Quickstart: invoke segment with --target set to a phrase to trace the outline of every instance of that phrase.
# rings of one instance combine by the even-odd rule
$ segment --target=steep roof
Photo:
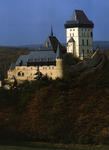
[[[58,47],[62,50],[61,51],[65,52],[66,50],[67,49],[63,46],[61,44],[58,39],[54,36],[49,36],[46,41],[45,43],[48,42],[49,46],[48,48],[52,48],[50,49],[52,50],[56,53],[58,45],[60,46]]]
[[[70,20],[68,21],[66,21],[65,26],[65,28],[82,27],[93,28],[94,26],[93,22],[89,20],[85,13],[83,12],[85,11],[79,10],[74,10],[73,14]]]

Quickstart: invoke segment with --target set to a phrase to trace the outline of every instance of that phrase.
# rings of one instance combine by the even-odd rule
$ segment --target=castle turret
[[[75,56],[80,58],[81,59],[88,58],[91,54],[92,56],[93,50],[93,29],[94,25],[92,21],[90,21],[82,10],[75,10],[73,13],[73,14],[70,20],[68,22],[67,20],[65,24],[66,32],[66,38],[67,52],[69,53],[73,53]]]
[[[56,68],[57,72],[56,70],[57,74],[57,77],[62,78],[63,76],[63,66],[62,53],[60,49],[60,46],[58,44],[56,55]]]

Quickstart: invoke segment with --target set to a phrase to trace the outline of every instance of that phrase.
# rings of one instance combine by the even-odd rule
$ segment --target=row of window
[[[85,45],[85,41],[86,40],[82,39],[82,46],[86,46],[84,45],[89,46],[89,40],[87,38],[86,43]]]
[[[79,36],[86,37],[93,37],[93,33],[91,31],[90,33],[88,32],[89,33],[83,32],[80,34],[79,32]],[[74,38],[75,34],[74,33],[70,33],[70,37],[73,36]]]
[[[54,57],[50,57],[52,58],[39,58],[35,59],[37,58],[33,59],[28,59],[28,62],[37,62],[46,61],[44,62],[49,61],[54,61]]]
[[[86,32],[88,33],[85,32],[81,32],[83,33],[79,34],[79,36],[86,37],[93,37],[93,33],[91,32]]]
[[[90,29],[84,28],[79,28],[79,31],[90,31]],[[75,31],[75,29],[70,29],[70,31]]]
[[[43,69],[54,69],[53,65],[52,67],[48,66],[50,67],[43,67]]]

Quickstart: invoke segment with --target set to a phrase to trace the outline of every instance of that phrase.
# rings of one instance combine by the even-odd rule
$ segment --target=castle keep
[[[91,56],[93,52],[93,29],[94,25],[92,21],[90,21],[82,10],[75,10],[73,13],[73,14],[70,20],[68,22],[67,20],[65,24],[66,32],[66,41],[67,53],[71,53],[75,56],[80,58],[81,59],[87,58]]]
[[[8,81],[13,83],[16,79],[19,83],[20,82],[27,80],[32,81],[30,80],[35,80],[38,76],[39,75],[48,75],[46,76],[53,78],[51,79],[62,78],[63,76],[63,64],[62,66],[63,55],[66,53],[70,53],[74,55],[75,57],[79,57],[80,59],[89,58],[93,53],[93,29],[94,25],[92,21],[89,20],[83,11],[79,10],[75,10],[70,20],[65,22],[66,36],[66,47],[63,46],[59,41],[53,34],[53,30],[51,28],[51,34],[47,39],[45,43],[45,46],[36,51],[32,52],[29,53],[31,54],[20,56],[16,62],[16,63],[11,65],[9,70],[8,71]]]

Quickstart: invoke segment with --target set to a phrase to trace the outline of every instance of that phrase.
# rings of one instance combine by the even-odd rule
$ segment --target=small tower
[[[87,58],[91,56],[93,52],[93,29],[94,25],[92,21],[90,21],[82,10],[75,10],[73,13],[73,15],[69,21],[66,21],[65,25],[66,31],[66,38],[67,52],[69,53],[73,53],[75,56],[80,58],[81,59]]]
[[[47,39],[45,43],[45,47],[47,48],[51,48],[52,46],[50,38],[54,38],[53,29],[52,24],[51,26],[51,30],[50,34]]]
[[[63,63],[61,50],[59,45],[58,43],[56,54],[56,68],[57,72],[56,70],[57,76],[57,77],[62,78],[63,76]]]

